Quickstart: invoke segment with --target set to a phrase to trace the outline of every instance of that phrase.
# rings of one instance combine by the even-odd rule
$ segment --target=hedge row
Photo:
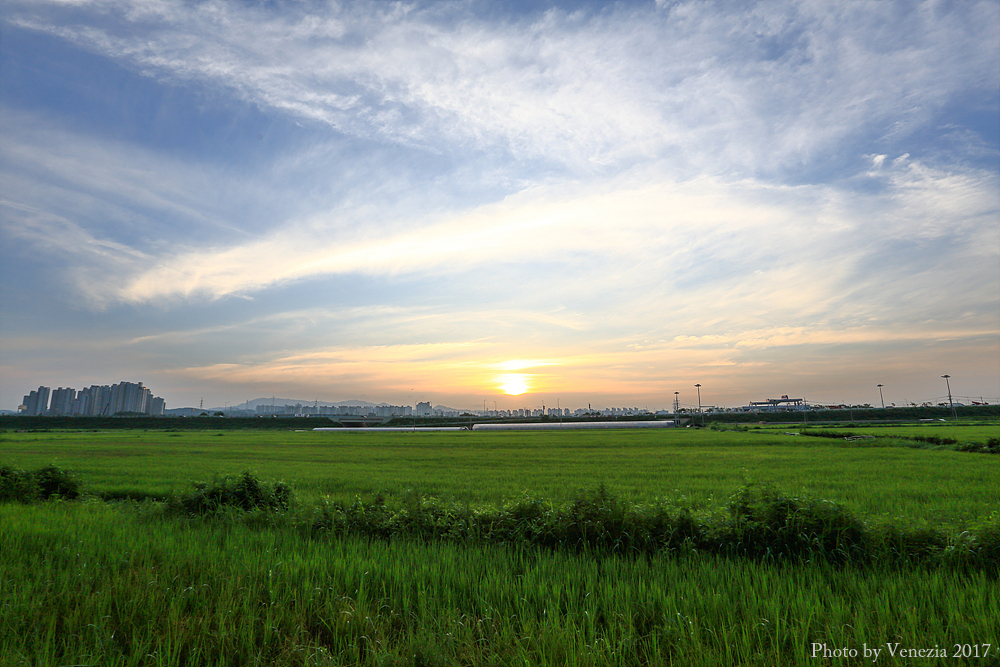
[[[894,526],[870,526],[838,504],[826,500],[785,496],[772,485],[750,484],[732,495],[725,515],[696,515],[687,509],[661,505],[637,505],[622,501],[602,487],[578,495],[572,502],[561,506],[528,496],[496,508],[481,509],[410,493],[398,507],[389,507],[382,496],[346,503],[325,501],[314,508],[293,509],[294,495],[291,487],[281,482],[263,482],[247,471],[240,476],[219,478],[210,483],[195,483],[191,492],[171,497],[159,505],[167,515],[204,517],[251,513],[255,523],[274,515],[312,535],[358,535],[381,539],[401,538],[535,547],[578,551],[593,554],[630,554],[639,555],[708,553],[775,561],[819,560],[835,564],[889,564],[950,565],[1000,574],[1000,515],[995,515],[955,537],[934,529],[905,530]],[[0,501],[28,502],[80,496],[78,479],[51,464],[34,472],[0,467]]]
[[[1000,517],[995,516],[957,537],[937,530],[906,530],[895,527],[872,527],[831,501],[786,496],[770,485],[749,485],[738,490],[731,498],[726,516],[700,517],[683,508],[632,505],[614,497],[602,487],[560,507],[527,497],[497,509],[481,510],[413,495],[404,500],[402,507],[393,510],[378,495],[369,502],[327,503],[318,509],[310,530],[337,535],[357,534],[380,538],[407,537],[421,539],[535,546],[584,552],[649,555],[660,553],[708,553],[777,561],[820,560],[836,564],[912,563],[934,565],[948,564],[997,573],[1000,568]]]

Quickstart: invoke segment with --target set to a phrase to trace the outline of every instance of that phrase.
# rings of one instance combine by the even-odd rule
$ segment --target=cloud
[[[995,282],[1000,208],[994,132],[964,111],[996,120],[1000,18],[996,3],[761,2],[723,8],[712,2],[617,3],[598,9],[477,13],[477,3],[274,3],[80,0],[65,2],[11,0],[4,5],[4,30],[33,46],[4,67],[32,66],[61,95],[63,84],[40,54],[56,39],[69,53],[90,52],[96,73],[81,69],[82,87],[122,70],[148,84],[163,113],[199,107],[154,138],[140,130],[123,137],[92,117],[117,104],[141,126],[151,120],[131,91],[80,113],[58,95],[12,95],[3,108],[3,228],[7,275],[33,275],[26,301],[61,309],[80,294],[91,308],[78,319],[128,351],[133,363],[188,386],[309,382],[319,389],[328,377],[376,393],[380,382],[405,391],[430,375],[457,393],[506,371],[530,373],[536,390],[561,392],[600,385],[625,395],[663,390],[671,375],[715,372],[714,382],[814,373],[823,350],[843,374],[890,357],[899,369],[905,355],[954,339],[969,359],[998,328]],[[251,149],[224,140],[185,143],[188,133],[256,138],[264,121],[279,129]],[[73,290],[47,288],[50,271]]]
[[[543,289],[564,299],[614,286],[681,304],[708,297],[722,310],[741,303],[772,304],[799,319],[850,308],[846,295],[868,290],[910,292],[934,279],[925,269],[948,263],[951,257],[980,255],[981,259],[949,270],[955,281],[969,280],[991,257],[989,221],[997,214],[996,176],[982,173],[944,173],[910,161],[883,175],[886,192],[870,197],[827,186],[775,187],[750,180],[728,183],[709,178],[685,183],[619,183],[617,187],[538,187],[494,204],[452,214],[440,220],[415,219],[392,227],[323,234],[324,222],[312,220],[250,243],[217,250],[208,249],[161,255],[141,271],[120,278],[111,298],[131,302],[195,297],[212,298],[252,293],[292,281],[356,273],[410,280],[421,275],[453,280],[480,267],[509,267],[515,282],[507,289]],[[873,266],[866,258],[883,252],[893,255],[889,267]],[[559,284],[547,283],[545,264],[562,266]],[[971,285],[965,292],[972,300],[982,298],[982,289]],[[907,276],[908,285],[892,285],[895,272]],[[875,296],[864,300],[882,307],[885,301]]]
[[[222,0],[206,3],[93,2],[80,22],[52,9],[51,3],[11,3],[11,24],[56,35],[166,81],[201,82],[222,87],[251,103],[350,134],[436,150],[468,147],[511,154],[516,159],[544,159],[582,173],[669,156],[683,169],[745,174],[794,168],[844,140],[866,136],[903,136],[929,119],[959,91],[995,91],[996,81],[981,77],[1000,54],[994,39],[1000,20],[991,2],[945,7],[929,2],[910,7],[857,2],[834,5],[764,2],[720,13],[714,3],[677,3],[664,8],[618,5],[601,12],[549,12],[488,23],[454,5],[407,6],[365,2],[272,10]]]

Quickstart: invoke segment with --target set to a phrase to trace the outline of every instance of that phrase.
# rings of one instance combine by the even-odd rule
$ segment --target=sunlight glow
[[[500,387],[506,394],[514,396],[526,393],[529,389],[528,381],[526,376],[522,374],[506,374],[499,377],[498,380]]]

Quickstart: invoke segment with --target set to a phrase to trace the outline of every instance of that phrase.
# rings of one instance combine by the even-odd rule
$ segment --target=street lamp
[[[946,384],[948,391],[949,405],[953,414],[953,418],[957,419],[957,414],[954,407],[950,387],[950,380],[949,382],[950,375],[946,374],[940,377],[946,380]]]
[[[884,398],[882,390],[883,384],[878,384],[877,387],[879,388],[881,401],[882,409],[885,409]]]
[[[698,411],[700,415],[701,413],[702,418],[702,422],[704,425],[704,416],[702,413],[702,407],[701,403],[700,390],[701,384],[697,382],[696,386],[698,395]]]

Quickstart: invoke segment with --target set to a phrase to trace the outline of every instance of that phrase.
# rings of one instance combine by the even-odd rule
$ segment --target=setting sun
[[[500,387],[506,394],[514,396],[526,393],[529,389],[526,376],[522,374],[506,374],[499,377]]]

